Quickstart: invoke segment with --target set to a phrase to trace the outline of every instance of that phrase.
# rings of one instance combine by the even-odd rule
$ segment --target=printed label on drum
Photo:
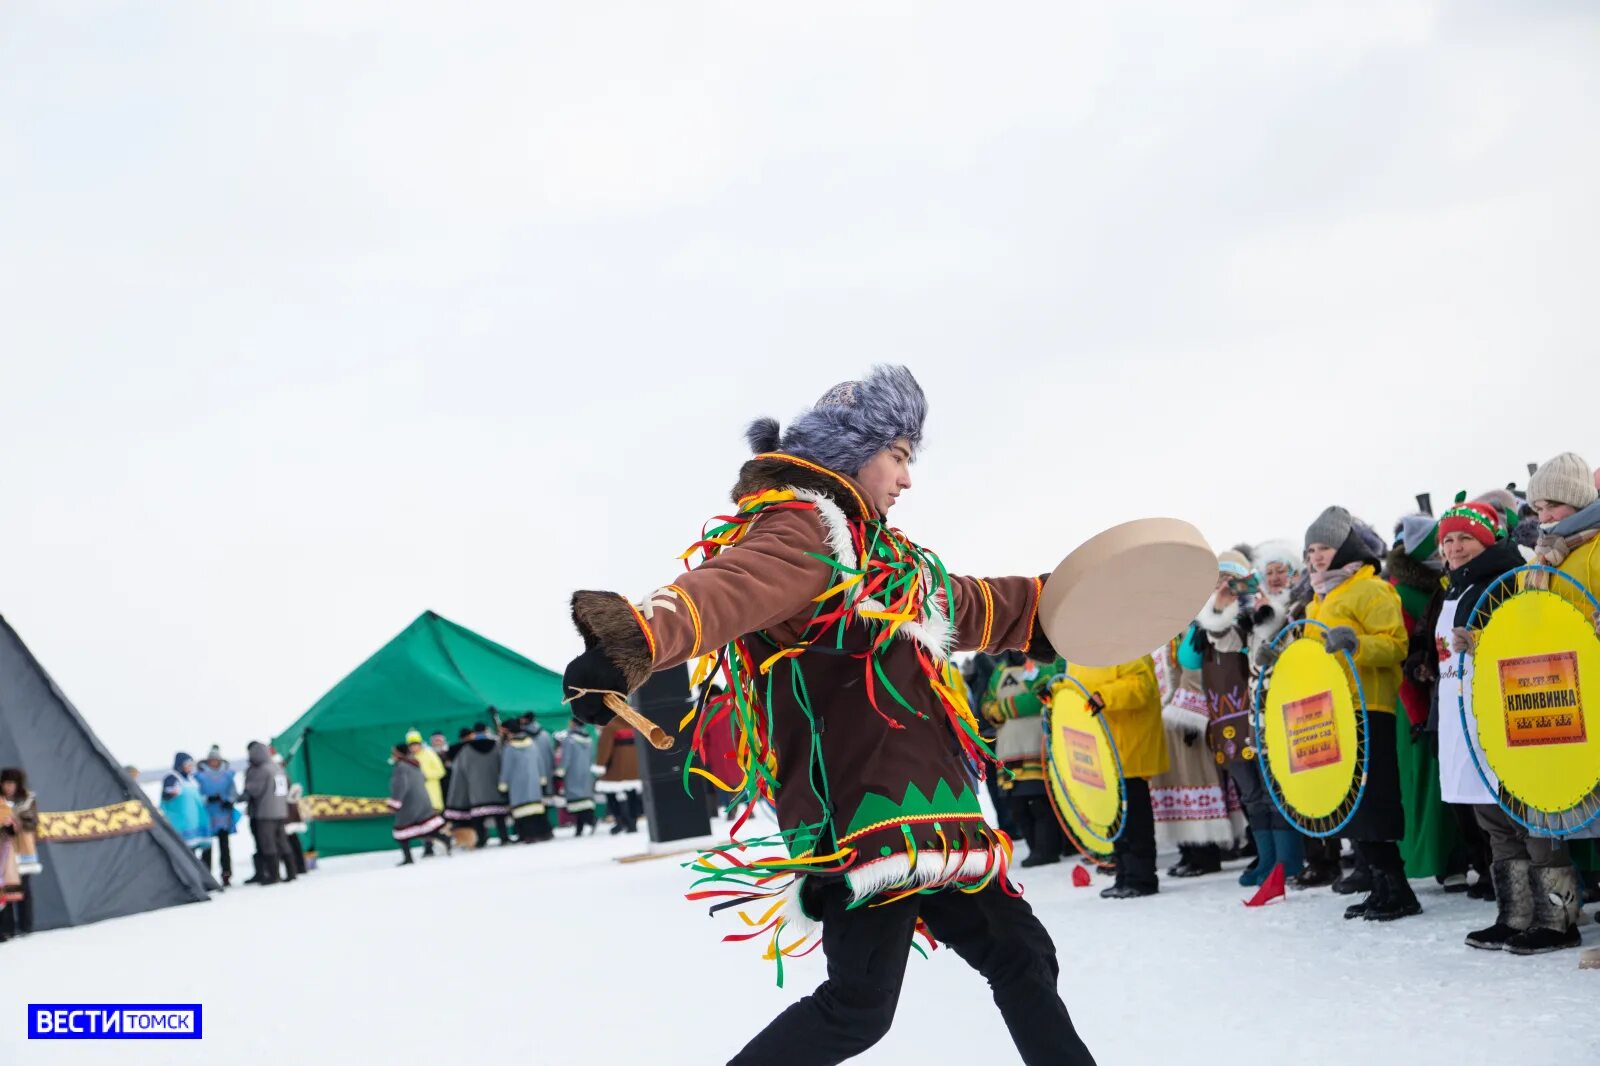
[[[1068,762],[1069,774],[1076,781],[1088,787],[1103,789],[1106,784],[1100,767],[1097,739],[1089,733],[1063,727],[1061,733],[1067,743],[1069,758]]]
[[[1289,772],[1293,774],[1338,763],[1341,755],[1335,720],[1333,694],[1330,689],[1308,697],[1284,703],[1283,707],[1289,756]]]
[[[1514,747],[1582,743],[1587,739],[1582,711],[1576,651],[1567,651],[1498,660],[1508,745]]]

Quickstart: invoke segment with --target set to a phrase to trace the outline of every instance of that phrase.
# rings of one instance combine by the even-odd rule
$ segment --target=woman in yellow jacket
[[[406,736],[406,742],[410,751],[420,766],[429,798],[437,812],[445,808],[441,782],[445,775],[445,768],[438,754],[424,744],[422,734],[416,730],[410,730]]]
[[[1162,717],[1162,703],[1152,658],[1148,655],[1132,662],[1112,667],[1098,668],[1067,664],[1067,670],[1091,695],[1091,707],[1104,715],[1120,759],[1126,790],[1126,810],[1123,830],[1114,847],[1116,867],[1116,882],[1100,894],[1105,899],[1124,899],[1152,895],[1158,891],[1154,819],[1148,779],[1168,770],[1169,760]],[[1062,680],[1054,688],[1071,683]]]
[[[1404,836],[1404,813],[1401,799],[1394,715],[1409,640],[1397,591],[1377,574],[1384,543],[1376,534],[1358,524],[1343,507],[1329,507],[1308,527],[1305,544],[1315,599],[1307,607],[1307,617],[1329,628],[1322,634],[1329,653],[1350,653],[1370,721],[1367,731],[1368,770],[1364,796],[1344,832],[1367,863],[1372,875],[1372,890],[1364,900],[1346,909],[1344,917],[1386,922],[1420,913],[1422,909],[1409,885],[1397,842]],[[1340,655],[1341,664],[1348,674],[1350,664]]]

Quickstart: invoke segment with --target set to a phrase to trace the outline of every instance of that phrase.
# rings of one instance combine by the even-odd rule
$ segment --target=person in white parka
[[[1495,801],[1498,784],[1484,760],[1472,711],[1473,654],[1477,634],[1486,617],[1475,611],[1486,590],[1501,576],[1524,565],[1499,513],[1489,503],[1456,503],[1439,520],[1439,546],[1448,568],[1448,586],[1434,635],[1440,659],[1436,692],[1441,796],[1445,803],[1472,804],[1478,821],[1489,838],[1492,855],[1491,871],[1498,909],[1495,924],[1468,934],[1465,942],[1474,948],[1532,954],[1555,949],[1576,933],[1565,907],[1550,900],[1572,898],[1575,886],[1563,884],[1576,876],[1563,841],[1530,835],[1508,817]]]

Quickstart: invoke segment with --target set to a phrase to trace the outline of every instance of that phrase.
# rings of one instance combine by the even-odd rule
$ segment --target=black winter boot
[[[1532,923],[1534,906],[1531,885],[1529,860],[1522,859],[1493,862],[1490,872],[1497,906],[1496,922],[1487,928],[1468,933],[1465,943],[1469,946],[1485,950],[1501,950],[1511,938],[1529,929]]]
[[[1376,904],[1381,904],[1384,885],[1380,879],[1374,877],[1372,889],[1367,896],[1357,903],[1347,907],[1344,912],[1344,918],[1348,920],[1364,918],[1368,909]]]
[[[1376,904],[1369,901],[1361,916],[1368,921],[1388,922],[1422,913],[1422,908],[1409,884],[1402,865],[1376,868],[1372,871],[1374,877],[1383,887],[1380,901]]]
[[[1386,880],[1378,876],[1378,869],[1358,853],[1358,863],[1356,869],[1364,873],[1369,887],[1368,895],[1361,901],[1345,909],[1344,916],[1347,920],[1364,917],[1369,909],[1374,908],[1380,909],[1384,906],[1389,886]],[[1334,885],[1334,892],[1340,892],[1339,882]],[[1346,889],[1344,895],[1357,889]]]
[[[1375,878],[1372,870],[1364,858],[1358,852],[1355,864],[1351,870],[1333,883],[1333,892],[1344,895],[1375,891]]]
[[[1216,845],[1180,845],[1180,861],[1166,872],[1169,876],[1177,878],[1191,878],[1219,872],[1222,868],[1220,848]]]

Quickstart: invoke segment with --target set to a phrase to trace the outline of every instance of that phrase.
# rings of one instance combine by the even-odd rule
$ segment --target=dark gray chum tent
[[[123,770],[4,618],[0,616],[0,765],[24,768],[41,814],[39,853],[44,872],[31,876],[35,930],[78,925],[204,899],[217,885],[138,786]]]

